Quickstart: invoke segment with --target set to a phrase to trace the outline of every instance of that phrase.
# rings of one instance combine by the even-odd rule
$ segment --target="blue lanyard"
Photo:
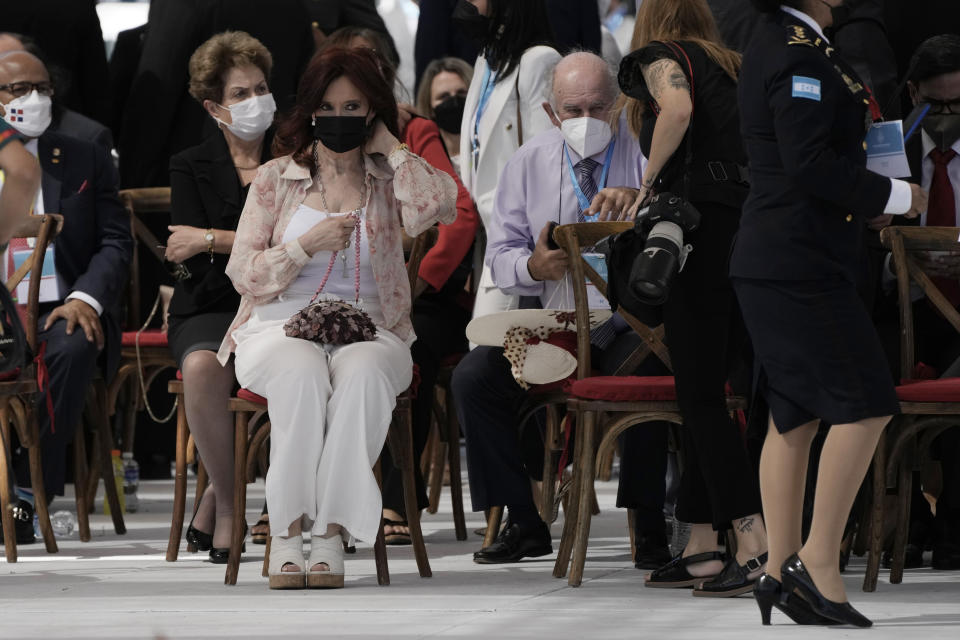
[[[479,100],[474,123],[474,135],[478,136],[480,122],[485,111],[493,90],[496,83],[496,77],[492,75],[490,67],[488,65],[483,80],[483,89]]]
[[[564,149],[568,171],[573,188],[579,202],[581,212],[586,210],[590,207],[591,203],[583,192],[579,184],[569,152],[565,142]],[[597,185],[598,191],[604,189],[606,185],[616,140],[614,138],[610,143],[606,154],[601,174],[600,183]],[[599,213],[592,216],[585,216],[585,220],[592,223],[598,219]]]

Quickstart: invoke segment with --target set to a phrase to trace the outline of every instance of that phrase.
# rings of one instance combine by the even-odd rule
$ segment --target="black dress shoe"
[[[816,613],[831,620],[836,624],[847,624],[859,627],[871,627],[873,622],[861,614],[847,602],[841,603],[829,600],[820,592],[797,554],[793,554],[784,564],[781,570],[783,589],[789,592],[795,592],[807,601]]]
[[[760,610],[763,625],[770,625],[771,609],[775,607],[784,613],[796,623],[802,625],[833,625],[833,621],[817,614],[803,598],[783,590],[781,583],[767,574],[762,574],[754,586],[754,595]]]
[[[638,569],[654,570],[663,566],[671,560],[666,536],[660,531],[645,533],[636,535],[635,544],[634,566]]]
[[[541,522],[537,525],[532,526],[522,526],[518,524],[508,524],[497,538],[493,544],[474,553],[474,562],[481,564],[495,564],[516,562],[526,557],[540,557],[553,553],[551,535],[545,523]]]
[[[200,551],[207,551],[213,549],[213,535],[209,533],[206,533],[194,527],[192,521],[191,521],[186,534],[186,539],[188,543],[196,547]]]
[[[767,561],[768,555],[765,551],[761,556],[749,559],[745,565],[739,565],[735,557],[729,558],[720,574],[716,577],[703,583],[698,587],[694,588],[693,595],[699,597],[732,597],[752,591],[757,578],[749,579],[749,573],[754,573],[763,568]]]
[[[722,553],[715,551],[696,554],[684,558],[680,553],[666,564],[652,572],[645,582],[645,587],[658,588],[689,588],[716,577],[713,575],[701,577],[696,577],[689,573],[687,567],[694,564],[716,560],[723,561],[724,557]]]
[[[17,545],[23,545],[34,544],[36,541],[34,534],[34,508],[30,503],[24,500],[19,500],[16,504],[11,506],[11,511],[13,516],[15,528],[15,537]],[[4,543],[4,533],[0,527],[0,543]]]
[[[212,547],[212,536],[210,536],[211,540],[211,546],[209,552],[209,558],[211,563],[216,564],[226,564],[229,559],[229,547],[223,548]],[[248,527],[246,523],[244,523],[244,536],[245,538],[248,531]],[[246,549],[245,542],[241,545],[241,553],[245,553]]]

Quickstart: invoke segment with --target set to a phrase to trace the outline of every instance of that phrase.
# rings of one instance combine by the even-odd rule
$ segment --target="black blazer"
[[[133,246],[130,220],[117,195],[117,173],[107,152],[97,145],[48,131],[39,138],[39,158],[42,169],[42,191],[45,211],[64,215],[64,228],[54,243],[56,268],[69,290],[60,292],[64,298],[73,291],[80,291],[91,296],[100,303],[104,310],[101,318],[106,342],[105,353],[108,373],[114,371],[119,359],[120,333],[119,317],[122,297],[128,278]]]
[[[450,20],[458,0],[421,0],[418,26],[415,41],[415,62],[417,91],[424,71],[432,60],[450,56],[462,59],[473,65],[479,53],[479,49],[475,43],[460,32],[457,25]]]
[[[218,132],[201,143],[174,156],[170,160],[171,205],[171,223],[175,225],[187,225],[205,229],[211,228],[235,231],[244,205],[246,190],[242,187],[223,135]],[[207,253],[201,253],[186,260],[185,265],[191,273],[191,278],[176,283],[170,309],[171,316],[187,317],[202,313],[237,311],[241,298],[224,272],[230,255],[216,253],[212,265]],[[270,135],[264,141],[263,162],[270,160]]]
[[[828,58],[812,45],[787,43],[798,32],[810,41],[818,37],[813,30],[784,12],[763,21],[743,60],[739,88],[741,130],[750,164],[751,189],[745,205],[731,263],[731,276],[790,280],[841,277],[856,281],[864,220],[882,214],[891,191],[891,180],[866,170],[864,143],[868,107],[854,96]]]

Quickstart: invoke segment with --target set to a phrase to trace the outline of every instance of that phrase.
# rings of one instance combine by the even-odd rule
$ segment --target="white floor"
[[[93,541],[81,544],[75,536],[60,541],[60,553],[48,556],[40,544],[20,548],[20,561],[12,566],[0,560],[0,638],[275,638],[306,634],[310,637],[390,638],[624,638],[709,639],[845,637],[867,633],[873,638],[960,638],[960,572],[909,571],[902,585],[890,585],[884,570],[876,593],[860,593],[864,562],[855,558],[847,574],[847,587],[853,603],[876,623],[873,631],[797,627],[775,610],[773,628],[761,628],[756,606],[749,596],[730,600],[691,598],[690,592],[644,589],[640,572],[629,561],[625,513],[613,507],[617,487],[612,483],[597,483],[602,514],[595,518],[584,583],[578,590],[551,576],[552,558],[502,566],[475,566],[470,556],[481,540],[471,532],[482,524],[476,514],[468,514],[469,541],[456,542],[446,490],[440,512],[423,520],[434,577],[420,579],[409,547],[388,549],[392,586],[378,587],[371,550],[363,547],[347,561],[347,588],[339,591],[270,592],[259,571],[264,547],[248,543],[237,587],[223,586],[223,567],[207,563],[204,554],[187,554],[183,545],[178,563],[164,562],[173,481],[155,481],[141,485],[141,511],[127,516],[128,534],[115,536],[108,518],[99,514],[92,519]],[[250,488],[248,521],[256,521],[263,494],[262,483]],[[72,502],[60,497],[53,508],[72,508]]]

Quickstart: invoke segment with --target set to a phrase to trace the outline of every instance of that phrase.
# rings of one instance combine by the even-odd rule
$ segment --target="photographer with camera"
[[[632,46],[634,51],[622,61],[619,77],[628,121],[649,160],[640,190],[607,189],[599,194],[590,207],[604,218],[634,219],[642,205],[652,205],[641,212],[636,231],[647,234],[645,247],[631,255],[630,287],[641,303],[660,306],[675,377],[678,402],[683,419],[682,444],[686,460],[677,500],[677,519],[693,524],[689,543],[680,555],[648,576],[646,587],[695,587],[694,595],[724,597],[749,592],[766,562],[766,536],[760,512],[758,481],[738,429],[727,411],[725,388],[743,336],[734,293],[726,274],[729,250],[739,222],[740,209],[747,194],[745,159],[739,133],[736,88],[740,57],[723,46],[706,0],[646,0],[639,8]],[[717,532],[733,527],[737,555],[726,559],[717,546]]]

